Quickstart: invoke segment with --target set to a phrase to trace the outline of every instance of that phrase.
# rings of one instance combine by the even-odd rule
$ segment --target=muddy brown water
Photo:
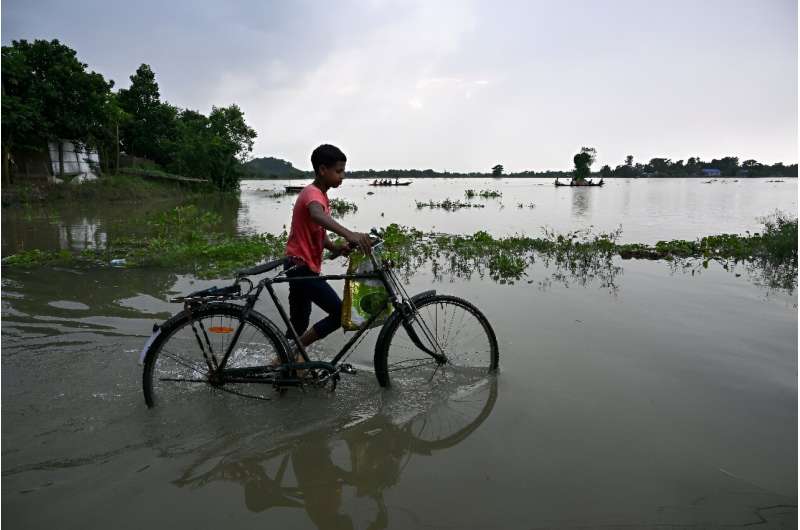
[[[179,309],[165,300],[171,295],[222,282],[152,269],[80,268],[2,269],[2,523],[21,528],[268,527],[303,528],[503,528],[795,526],[797,511],[797,292],[765,287],[756,275],[725,270],[715,264],[693,275],[660,262],[616,261],[613,282],[582,277],[537,262],[522,281],[504,286],[486,277],[436,277],[425,268],[409,280],[409,293],[432,289],[470,299],[486,313],[499,338],[501,372],[471,389],[441,387],[419,394],[380,389],[371,370],[373,336],[350,357],[360,373],[344,379],[335,393],[291,390],[283,397],[267,402],[210,392],[185,405],[148,410],[143,403],[138,354],[153,325]],[[27,214],[3,211],[3,254],[34,241],[51,249],[102,243],[109,230],[122,229],[132,212],[97,207]],[[262,182],[246,184],[241,203],[225,211],[229,230],[254,230],[278,222],[284,204],[262,203]],[[665,224],[689,205],[710,201],[711,185],[696,184],[696,198],[682,181],[672,188],[659,182]],[[344,222],[363,224],[382,200],[385,217],[415,219],[413,202],[399,215],[389,190],[378,190],[368,201],[351,191],[362,207]],[[480,215],[497,221],[497,233],[514,232],[526,214],[505,206]],[[586,214],[569,206],[574,198],[565,193],[565,206],[547,205],[567,227],[582,228]],[[317,356],[330,356],[346,339],[339,331],[313,350]],[[758,214],[743,213],[730,222],[751,230],[770,209],[760,205]],[[428,212],[418,220],[441,228],[457,221],[444,212]],[[776,183],[772,203],[796,215],[796,205]],[[630,196],[647,196],[651,183],[628,182]],[[608,190],[566,190],[592,193],[590,205],[616,200],[600,195]],[[263,299],[256,308],[277,321],[276,311]],[[530,194],[557,192],[532,181]],[[421,183],[419,189],[436,193],[441,183]],[[678,227],[685,238],[695,226],[687,222]],[[460,218],[471,232],[474,212]],[[708,218],[705,233],[720,233]],[[663,230],[655,210],[650,224]],[[342,269],[339,262],[326,265],[331,272]],[[611,214],[593,211],[595,221]],[[476,182],[456,182],[463,190]]]

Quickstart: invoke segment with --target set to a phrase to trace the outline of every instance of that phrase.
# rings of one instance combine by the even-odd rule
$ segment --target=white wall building
[[[65,175],[74,175],[76,180],[80,181],[87,180],[93,180],[98,178],[99,164],[99,156],[96,150],[87,150],[84,148],[79,148],[70,142],[63,141],[63,166]],[[52,171],[52,175],[57,178],[61,176],[60,171],[58,142],[50,142],[48,146]]]

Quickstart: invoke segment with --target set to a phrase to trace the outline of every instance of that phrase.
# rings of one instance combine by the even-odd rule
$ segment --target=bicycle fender
[[[145,357],[153,343],[157,339],[161,332],[161,328],[158,324],[154,324],[152,329],[152,333],[145,343],[140,353],[138,362],[139,366],[143,366]]]
[[[397,319],[402,317],[398,311],[393,311],[381,328],[377,341],[376,339],[375,351],[376,355],[381,348],[386,338],[390,325]],[[436,294],[436,290],[428,290],[417,294],[411,297],[411,302],[413,303],[428,297],[434,296]],[[415,340],[413,336],[411,340]]]

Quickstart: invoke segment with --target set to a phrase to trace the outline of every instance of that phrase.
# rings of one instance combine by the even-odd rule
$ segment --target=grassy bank
[[[157,181],[134,175],[103,175],[96,180],[82,183],[43,184],[39,185],[29,184],[18,184],[4,187],[2,194],[2,207],[20,207],[51,202],[90,202],[97,201],[118,202],[184,198],[200,195],[206,189],[196,185],[163,181]]]

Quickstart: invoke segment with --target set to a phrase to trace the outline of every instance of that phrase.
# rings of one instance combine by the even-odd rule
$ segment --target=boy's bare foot
[[[297,363],[302,363],[305,361],[304,360],[299,350],[295,350],[294,362]],[[296,372],[298,378],[302,378],[305,374],[306,371],[301,369],[297,369]]]
[[[281,366],[282,362],[278,356],[274,356],[270,362],[270,366],[273,368],[277,368]],[[305,362],[299,350],[295,348],[294,353],[294,363],[300,363]],[[302,378],[305,374],[305,370],[298,369],[296,371],[298,377]]]

